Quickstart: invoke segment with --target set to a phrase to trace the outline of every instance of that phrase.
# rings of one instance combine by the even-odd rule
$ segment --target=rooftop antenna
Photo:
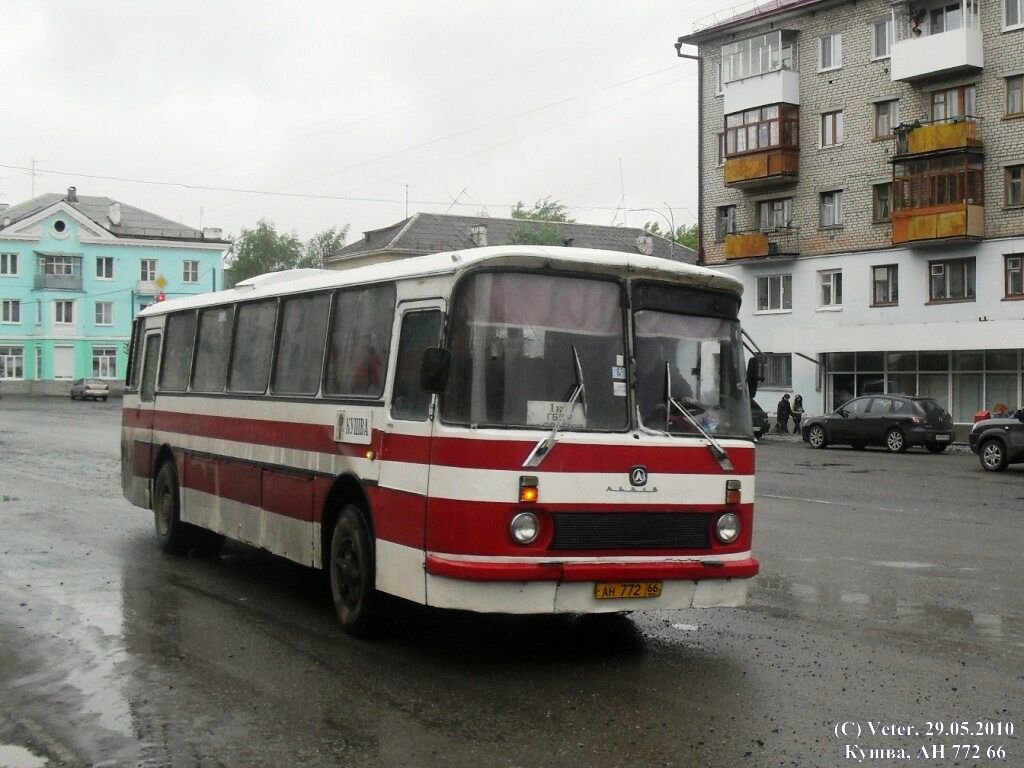
[[[460,200],[462,196],[466,194],[467,188],[464,187],[457,196],[453,197],[450,193],[445,190],[451,199],[451,203],[444,213],[447,214],[454,206],[458,205]]]
[[[623,226],[626,226],[626,213],[624,208],[624,204],[626,195],[624,187],[624,181],[621,156],[618,159],[620,182],[620,191],[621,195],[619,204],[614,213],[611,223],[613,226],[617,224],[619,211],[623,211]]]
[[[35,198],[35,178],[37,174],[35,165],[47,162],[47,160],[42,160],[32,157],[34,158],[30,158],[31,172],[31,191],[30,198]]]

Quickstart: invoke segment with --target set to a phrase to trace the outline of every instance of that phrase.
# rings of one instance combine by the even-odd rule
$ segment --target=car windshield
[[[560,431],[625,430],[629,424],[624,342],[622,286],[612,281],[525,273],[479,273],[464,279],[453,302],[450,337],[451,363],[449,381],[442,400],[441,413],[444,421],[478,426],[548,429],[560,422]],[[562,415],[574,391],[582,386],[569,412]]]
[[[750,402],[746,390],[739,325],[738,321],[717,317],[705,317],[651,310],[642,310],[635,313],[638,406],[645,427],[674,434],[700,434],[693,424],[667,403],[666,380],[670,382],[672,397],[711,435],[751,438],[753,434]]]

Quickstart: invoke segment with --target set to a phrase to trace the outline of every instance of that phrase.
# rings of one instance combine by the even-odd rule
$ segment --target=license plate
[[[641,599],[656,598],[661,596],[664,582],[658,581],[646,581],[642,582],[621,582],[595,583],[595,599]]]
[[[935,436],[936,441],[941,442],[950,441],[950,435],[946,434],[939,434]]]

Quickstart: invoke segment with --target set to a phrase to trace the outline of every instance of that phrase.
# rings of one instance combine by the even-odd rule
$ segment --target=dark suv
[[[870,445],[881,445],[891,452],[901,452],[914,445],[922,445],[933,453],[941,453],[953,440],[953,423],[950,415],[935,399],[897,395],[870,395],[851,400],[830,414],[805,419],[802,426],[803,440],[815,448],[824,448],[831,443],[847,444],[857,449]]]
[[[1009,464],[1024,462],[1024,409],[1020,409],[1007,416],[986,419],[975,423],[969,435],[969,445],[971,450],[978,455],[983,469],[995,472],[1005,470]]]

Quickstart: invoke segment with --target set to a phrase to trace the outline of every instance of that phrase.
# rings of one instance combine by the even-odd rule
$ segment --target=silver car
[[[71,399],[99,399],[103,401],[107,401],[109,394],[109,388],[108,384],[101,380],[95,379],[77,379],[72,384],[70,395]]]

